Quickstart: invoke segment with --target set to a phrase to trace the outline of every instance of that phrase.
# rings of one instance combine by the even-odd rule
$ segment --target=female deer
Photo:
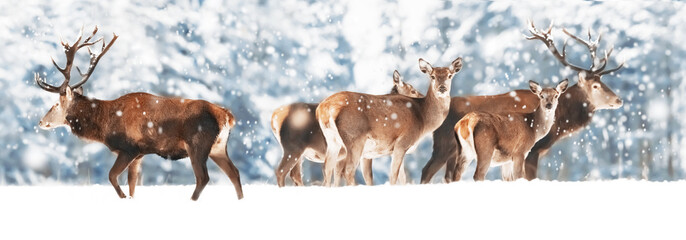
[[[276,109],[273,113],[271,122],[272,130],[283,150],[283,158],[275,170],[276,177],[278,186],[282,187],[285,186],[285,178],[288,173],[295,184],[297,186],[303,186],[301,170],[301,165],[304,157],[314,162],[323,163],[327,145],[321,129],[316,119],[315,111],[319,104],[317,103],[304,103],[300,102],[287,105]],[[399,94],[411,97],[418,98],[425,97],[420,93],[411,85],[402,81],[399,72],[394,70],[393,81],[394,85],[389,94]],[[373,178],[371,170],[371,159],[362,159],[362,169],[364,178],[367,185],[373,185]],[[404,171],[401,170],[400,174],[404,176]]]
[[[452,78],[462,67],[462,58],[456,58],[449,67],[438,67],[434,68],[426,61],[419,59],[420,70],[430,77],[430,85],[425,98],[415,98],[399,95],[374,95],[351,92],[339,92],[325,99],[319,106],[316,111],[317,118],[326,140],[327,148],[325,163],[324,180],[325,185],[329,185],[330,178],[334,167],[339,160],[346,161],[346,182],[354,185],[354,171],[361,158],[374,158],[385,155],[392,155],[392,161],[389,177],[391,185],[397,183],[399,171],[402,165],[404,156],[409,149],[413,148],[422,137],[436,129],[447,116],[450,102],[450,90]],[[333,185],[339,185],[335,180]]]
[[[554,88],[542,89],[539,84],[533,81],[529,81],[530,89],[539,99],[539,106],[531,113],[504,113],[472,112],[464,116],[454,127],[455,135],[459,143],[457,148],[462,150],[462,158],[458,159],[456,165],[456,179],[460,179],[461,175],[473,159],[477,159],[477,167],[473,180],[484,180],[487,172],[492,163],[495,162],[495,166],[507,163],[512,165],[513,178],[524,178],[524,171],[525,157],[537,141],[544,137],[549,131],[555,120],[555,113],[558,103],[558,98],[566,89],[569,81],[565,79]]]

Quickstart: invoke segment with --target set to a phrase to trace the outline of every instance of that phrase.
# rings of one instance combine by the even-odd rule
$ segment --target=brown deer
[[[546,32],[540,32],[530,21],[529,30],[533,36],[527,39],[540,39],[562,64],[578,72],[578,83],[569,87],[563,97],[559,99],[559,106],[556,111],[556,120],[548,134],[534,145],[526,159],[526,177],[530,180],[535,178],[539,156],[547,151],[555,142],[580,130],[590,123],[593,114],[596,110],[607,109],[616,109],[622,106],[622,100],[605,84],[601,80],[601,76],[620,70],[624,63],[612,69],[604,70],[612,52],[612,47],[601,60],[596,59],[596,52],[600,36],[592,42],[589,33],[589,41],[585,41],[573,35],[565,29],[565,33],[588,48],[591,54],[592,66],[587,69],[569,63],[566,58],[565,47],[561,53],[557,50],[551,37],[552,23]],[[433,134],[433,155],[422,170],[421,183],[428,183],[434,175],[444,164],[448,164],[446,173],[445,182],[455,181],[455,163],[459,157],[457,152],[458,144],[455,138],[453,128],[458,121],[469,112],[478,111],[497,113],[502,112],[518,112],[527,113],[538,107],[538,98],[528,90],[516,90],[509,93],[490,96],[478,96],[456,97],[452,98],[449,115],[444,122]]]
[[[316,111],[316,115],[326,140],[327,148],[324,165],[324,184],[330,187],[330,180],[334,166],[339,161],[345,161],[345,173],[347,185],[354,184],[354,173],[361,157],[370,159],[385,155],[391,155],[391,165],[389,177],[390,184],[396,184],[403,161],[404,156],[408,150],[415,147],[419,140],[428,133],[434,131],[443,121],[448,114],[450,99],[449,94],[453,77],[462,67],[462,58],[456,58],[449,67],[433,67],[427,62],[420,58],[419,63],[420,70],[430,78],[429,90],[424,98],[415,98],[399,95],[374,95],[351,92],[341,92],[334,94],[322,101]],[[339,184],[334,178],[334,186]]]
[[[283,156],[281,161],[275,170],[275,174],[278,186],[281,187],[285,186],[285,178],[288,173],[295,184],[297,186],[303,186],[301,170],[301,165],[304,157],[314,162],[323,163],[327,145],[324,136],[316,118],[316,109],[319,103],[295,103],[283,106],[274,111],[271,120],[272,131],[283,149]],[[415,98],[420,98],[425,96],[420,93],[411,85],[402,81],[399,72],[396,70],[393,75],[393,81],[394,85],[389,94],[399,94]],[[362,169],[364,178],[367,185],[373,185],[373,177],[371,168],[372,164],[371,159],[362,159]],[[404,178],[404,171],[400,171],[400,179]]]
[[[129,193],[133,198],[142,157],[146,154],[157,154],[168,159],[176,160],[190,156],[192,167],[196,177],[196,187],[191,199],[196,201],[209,180],[206,163],[208,156],[225,172],[233,183],[239,199],[243,197],[238,169],[232,164],[226,149],[230,129],[235,125],[235,119],[229,110],[205,101],[162,97],[144,93],[131,93],[114,100],[99,100],[85,96],[72,89],[79,89],[89,79],[100,59],[110,48],[119,36],[115,35],[107,46],[102,38],[90,43],[90,39],[97,33],[97,26],[90,37],[81,42],[82,33],[72,46],[66,42],[62,42],[66,56],[66,67],[60,68],[54,60],[52,62],[64,77],[64,82],[58,87],[50,85],[36,73],[35,80],[39,87],[49,92],[59,93],[59,100],[40,121],[40,128],[48,129],[64,126],[69,127],[73,133],[80,138],[103,143],[118,156],[109,173],[109,180],[120,198],[126,198],[117,181],[117,177],[128,167]],[[85,74],[77,67],[82,80],[70,86],[71,69],[76,52],[80,49],[94,44],[103,40],[101,52],[97,54],[92,53],[88,47],[91,62]]]
[[[538,107],[531,113],[507,113],[471,112],[464,116],[454,127],[455,135],[459,143],[458,151],[463,156],[456,162],[455,180],[459,180],[463,172],[473,159],[477,159],[477,165],[474,180],[483,181],[491,165],[495,166],[509,163],[513,175],[507,179],[514,179],[524,177],[525,157],[534,144],[549,132],[555,120],[555,114],[559,97],[567,88],[569,82],[565,79],[554,88],[542,89],[539,84],[533,81],[529,81],[531,92],[539,98]]]

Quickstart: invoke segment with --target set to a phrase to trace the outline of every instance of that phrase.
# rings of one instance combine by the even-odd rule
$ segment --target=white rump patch
[[[225,124],[219,127],[221,128],[221,129],[214,144],[213,144],[211,149],[211,153],[215,153],[217,154],[222,153],[222,154],[226,151],[226,147],[230,131],[230,125],[228,120],[229,120],[228,116],[227,115]]]

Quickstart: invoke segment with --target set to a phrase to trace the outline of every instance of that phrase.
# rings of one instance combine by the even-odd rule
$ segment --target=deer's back
[[[477,122],[474,126],[473,132],[475,137],[474,141],[478,143],[478,136],[486,136],[495,139],[496,149],[500,151],[502,155],[508,155],[514,153],[521,153],[523,150],[527,152],[535,143],[535,136],[532,127],[528,124],[531,119],[531,114],[513,113],[500,113],[478,112],[473,112],[466,115],[465,119],[469,118],[476,119]]]
[[[123,151],[144,154],[154,153],[166,158],[173,159],[188,157],[186,150],[188,146],[197,147],[207,147],[212,145],[220,131],[224,128],[230,128],[235,122],[233,115],[227,110],[219,106],[203,100],[195,100],[163,97],[145,93],[132,93],[110,101],[103,101],[107,122],[103,127],[104,143],[114,151]]]

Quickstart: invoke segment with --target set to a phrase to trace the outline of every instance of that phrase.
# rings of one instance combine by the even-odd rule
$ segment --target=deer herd
[[[589,49],[591,66],[586,69],[568,62],[566,54],[567,40],[559,52],[551,36],[552,26],[541,32],[530,22],[528,40],[541,40],[559,62],[577,73],[578,81],[573,85],[566,79],[549,88],[529,80],[529,90],[516,90],[499,95],[450,97],[453,80],[463,67],[463,59],[458,57],[446,67],[435,67],[423,59],[419,58],[419,69],[428,77],[428,91],[424,95],[402,79],[398,71],[393,72],[393,87],[388,95],[376,95],[346,91],[335,93],[319,103],[294,103],[276,108],[271,118],[271,128],[283,151],[283,157],[274,171],[279,188],[285,186],[287,174],[297,186],[303,186],[301,166],[304,159],[323,164],[323,186],[339,186],[344,179],[347,185],[356,185],[355,172],[361,162],[364,182],[373,186],[372,159],[390,155],[391,163],[388,174],[390,185],[407,183],[404,156],[415,149],[422,138],[433,133],[433,154],[421,172],[421,183],[429,183],[436,172],[445,165],[444,182],[459,181],[472,160],[476,160],[476,169],[473,180],[483,181],[490,167],[501,166],[502,179],[508,181],[524,178],[535,179],[539,157],[545,154],[555,142],[580,130],[590,123],[594,111],[602,109],[616,109],[622,106],[622,100],[600,80],[602,76],[620,70],[624,64],[605,70],[613,49],[604,52],[602,58],[596,57],[600,36],[593,40],[589,31],[588,40],[584,40],[563,29],[564,34]],[[196,186],[191,198],[196,201],[209,181],[207,160],[211,158],[233,183],[238,199],[244,198],[239,173],[229,157],[227,147],[230,131],[237,121],[230,110],[206,101],[157,96],[146,93],[130,93],[113,100],[101,100],[84,96],[82,86],[88,81],[99,61],[117,39],[115,34],[108,44],[101,38],[93,41],[97,28],[82,42],[82,32],[74,43],[61,42],[66,56],[66,66],[60,67],[53,58],[52,62],[65,79],[58,87],[49,84],[35,73],[36,84],[46,91],[59,94],[59,100],[40,121],[39,126],[45,130],[65,126],[75,135],[84,139],[103,143],[117,156],[109,173],[109,180],[120,198],[127,197],[118,184],[118,177],[124,170],[128,170],[129,197],[133,197],[141,166],[142,157],[147,154],[155,154],[173,160],[189,157],[196,180]],[[70,84],[72,67],[77,50],[86,47],[91,60],[85,74],[76,66],[81,79],[77,84]],[[101,53],[92,53],[90,47],[102,41]]]

